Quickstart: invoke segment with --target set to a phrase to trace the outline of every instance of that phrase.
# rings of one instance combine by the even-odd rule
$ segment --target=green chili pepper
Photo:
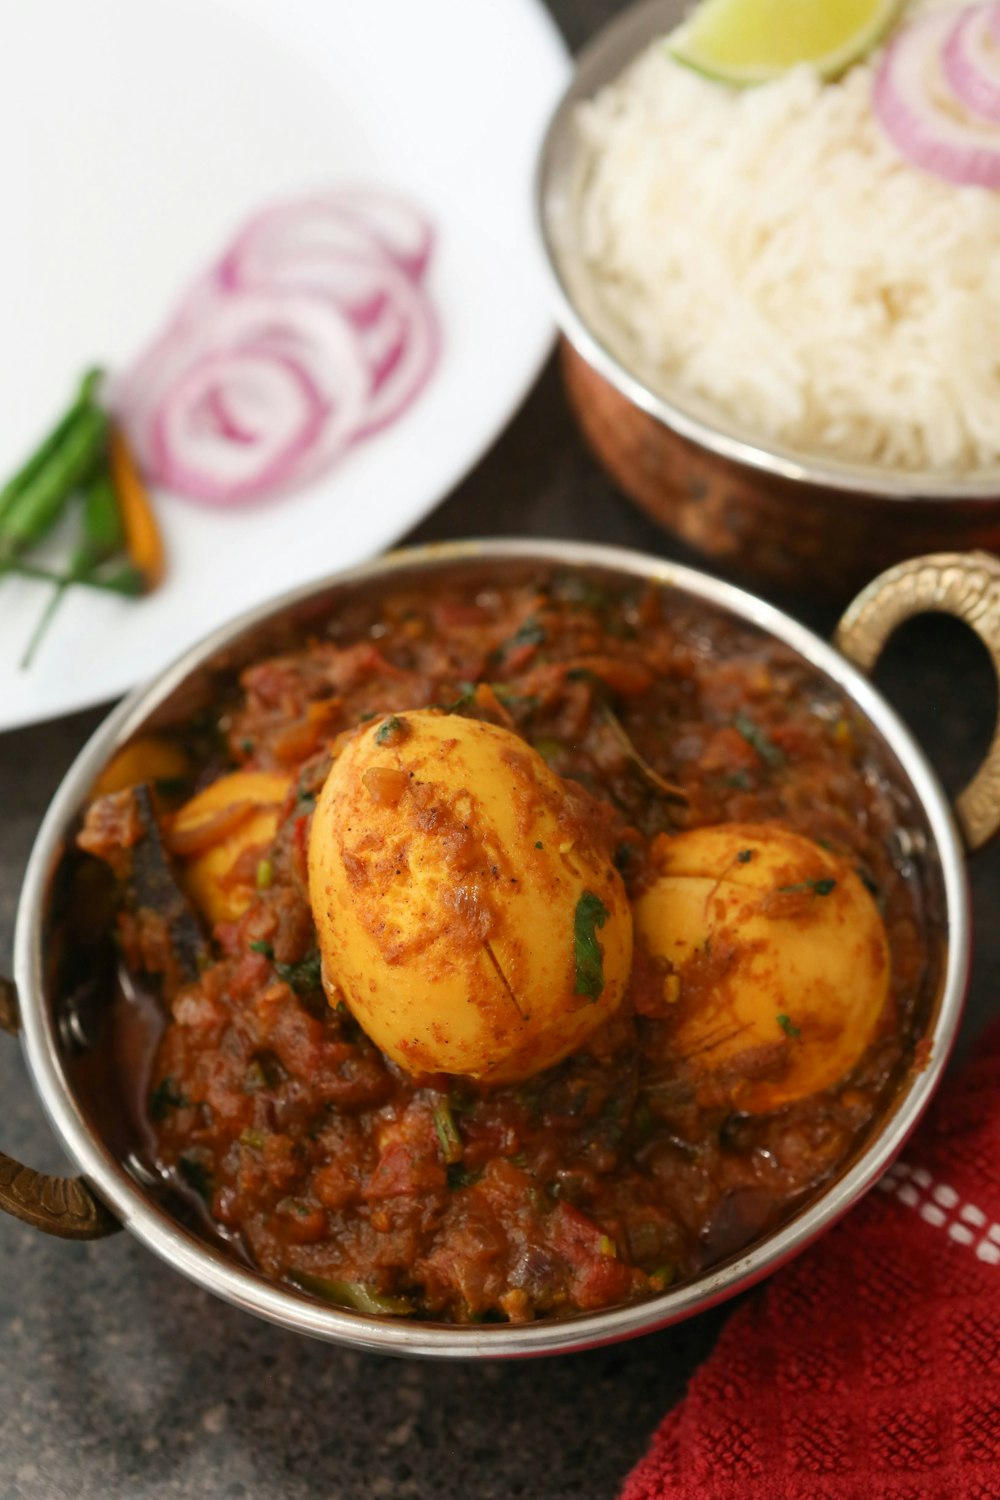
[[[22,466],[0,490],[0,525],[15,501],[28,486],[32,484],[61,448],[69,432],[83,412],[92,407],[103,372],[95,368],[87,372],[82,381],[77,395],[72,404]]]
[[[46,535],[58,519],[69,497],[87,478],[104,449],[107,437],[108,419],[104,411],[92,406],[84,409],[70,426],[61,443],[23,487],[13,497],[0,522],[0,567]]]
[[[71,562],[70,571],[75,574],[87,573],[97,565],[119,554],[124,548],[124,531],[117,497],[108,469],[103,465],[92,476],[87,485],[84,497],[82,537]]]
[[[102,466],[88,480],[84,495],[82,517],[82,534],[72,555],[68,572],[57,580],[54,591],[35,628],[21,661],[22,671],[28,668],[68,588],[74,583],[87,581],[100,565],[109,561],[121,551],[124,543],[123,530],[116,493],[106,466]],[[118,592],[132,592],[119,588]]]
[[[55,584],[75,584],[100,591],[121,594],[131,597],[138,596],[145,592],[145,582],[141,573],[133,565],[126,563],[103,566],[86,575],[75,577],[70,573],[40,566],[19,559],[7,568],[10,573],[37,581]]]

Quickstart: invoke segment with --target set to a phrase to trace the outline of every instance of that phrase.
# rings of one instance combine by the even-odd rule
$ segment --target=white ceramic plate
[[[194,273],[210,262],[248,213],[271,200],[322,183],[359,179],[397,186],[427,207],[440,232],[429,283],[443,323],[444,348],[436,376],[400,422],[353,450],[327,477],[299,495],[243,511],[211,512],[166,495],[157,498],[170,561],[168,582],[147,600],[127,602],[78,589],[67,596],[30,671],[18,663],[47,595],[45,587],[14,578],[0,580],[0,730],[111,698],[148,675],[226,617],[267,596],[373,554],[419,520],[479,458],[524,396],[551,343],[550,319],[531,221],[531,179],[538,139],[569,72],[564,46],[538,0],[34,0],[8,9],[0,58],[0,131],[5,231],[0,242],[0,319],[6,375],[0,407],[0,475],[10,472],[65,403],[88,363],[119,366],[154,332]]]

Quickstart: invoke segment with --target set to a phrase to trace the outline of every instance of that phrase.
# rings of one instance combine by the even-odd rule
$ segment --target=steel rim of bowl
[[[535,214],[557,320],[562,333],[591,367],[634,405],[692,443],[736,464],[793,482],[878,499],[924,503],[948,500],[987,503],[1000,501],[1000,470],[962,477],[929,470],[894,470],[814,455],[777,443],[761,442],[722,415],[700,415],[695,406],[711,406],[684,395],[673,398],[659,392],[629,368],[579,310],[571,288],[563,247],[572,223],[573,116],[576,106],[613,81],[646,44],[678,24],[688,8],[679,0],[644,0],[610,21],[580,53],[572,81],[555,109],[542,142],[535,177]]]
[[[899,1152],[930,1099],[955,1039],[968,977],[970,928],[964,854],[950,806],[925,756],[898,715],[846,659],[807,628],[750,593],[690,568],[635,551],[597,544],[510,538],[405,549],[287,593],[216,630],[152,681],[134,690],[95,731],[66,774],[41,825],[29,860],[18,907],[13,964],[21,1002],[22,1040],[30,1075],[55,1133],[79,1171],[142,1244],[214,1295],[287,1329],[372,1352],[440,1358],[512,1358],[593,1348],[664,1327],[711,1307],[758,1281],[808,1246],[874,1185]],[[945,902],[947,951],[936,1017],[929,1024],[932,1058],[891,1103],[886,1123],[854,1164],[803,1211],[752,1248],[678,1289],[630,1306],[537,1323],[476,1327],[373,1319],[312,1303],[240,1265],[184,1229],[153,1201],[85,1121],[66,1075],[55,1019],[44,1001],[43,919],[49,881],[64,848],[64,837],[95,777],[108,758],[193,671],[246,631],[325,592],[384,576],[387,582],[467,563],[520,561],[600,569],[660,583],[720,608],[784,642],[841,688],[887,743],[913,788],[931,831],[940,863]]]

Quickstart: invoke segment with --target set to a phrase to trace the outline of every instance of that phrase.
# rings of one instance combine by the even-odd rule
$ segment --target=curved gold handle
[[[102,1238],[123,1227],[93,1194],[82,1179],[55,1177],[28,1169],[0,1151],[0,1209],[44,1232],[67,1239],[85,1240]],[[14,1036],[20,1028],[15,988],[12,983],[0,977],[0,1029]]]
[[[917,558],[893,567],[872,581],[848,608],[837,629],[835,641],[841,652],[866,673],[874,666],[888,638],[900,624],[917,615],[936,611],[951,614],[968,623],[986,646],[1000,681],[1000,560],[985,552],[958,554],[941,553]],[[981,768],[956,801],[956,813],[969,850],[975,850],[985,844],[1000,828],[1000,720]]]

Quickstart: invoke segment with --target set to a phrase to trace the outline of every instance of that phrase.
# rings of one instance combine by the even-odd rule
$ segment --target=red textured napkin
[[[842,1224],[758,1291],[727,1323],[714,1353],[694,1377],[684,1402],[665,1418],[647,1454],[626,1481],[620,1500],[905,1500],[1000,1500],[1000,1026],[994,1026],[979,1045],[976,1059],[946,1087],[900,1161]]]

